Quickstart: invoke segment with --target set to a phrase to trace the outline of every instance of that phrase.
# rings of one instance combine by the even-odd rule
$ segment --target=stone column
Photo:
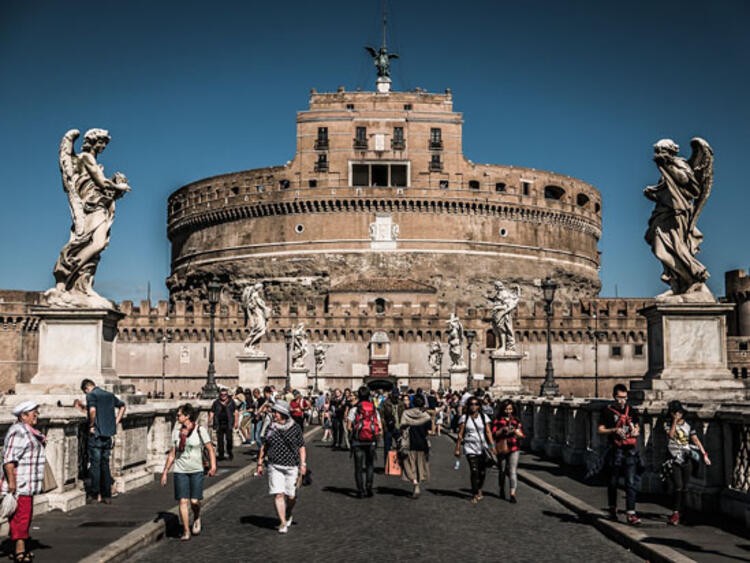
[[[648,371],[642,380],[631,383],[631,395],[638,400],[738,400],[745,398],[745,388],[742,382],[734,379],[727,366],[726,329],[726,316],[733,308],[734,304],[704,303],[658,303],[638,311],[647,318],[648,336]]]
[[[238,385],[243,388],[248,388],[252,389],[257,388],[261,389],[269,384],[267,370],[269,359],[265,354],[261,355],[248,355],[242,354],[237,356],[239,364],[239,372]]]
[[[524,355],[515,353],[504,353],[495,351],[490,356],[492,364],[493,374],[493,383],[491,389],[494,396],[520,393],[522,389],[521,378],[521,361]]]

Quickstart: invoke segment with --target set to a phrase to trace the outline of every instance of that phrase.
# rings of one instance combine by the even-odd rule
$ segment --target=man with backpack
[[[358,403],[348,411],[347,428],[351,435],[352,454],[354,458],[355,480],[358,491],[358,498],[373,497],[374,460],[378,437],[381,433],[381,423],[379,414],[370,398],[370,391],[368,387],[363,386],[358,389]]]
[[[627,522],[631,525],[641,525],[641,520],[636,513],[636,475],[640,459],[638,448],[638,438],[640,431],[639,417],[636,410],[627,404],[628,394],[627,387],[622,384],[616,384],[613,389],[613,396],[615,400],[602,409],[598,429],[599,434],[608,436],[610,447],[607,457],[608,481],[608,499],[610,518],[617,521],[617,489],[619,477],[623,476],[625,481]]]

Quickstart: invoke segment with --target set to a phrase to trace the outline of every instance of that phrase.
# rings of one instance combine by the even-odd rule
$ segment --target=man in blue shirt
[[[111,393],[96,386],[92,380],[84,379],[81,383],[81,388],[86,394],[86,410],[89,428],[88,445],[90,480],[90,496],[97,498],[98,502],[111,503],[112,489],[112,479],[110,467],[110,458],[117,426],[123,418],[126,408],[125,403]]]

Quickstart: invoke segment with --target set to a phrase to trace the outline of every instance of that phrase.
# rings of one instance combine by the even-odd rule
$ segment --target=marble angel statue
[[[299,323],[297,326],[292,328],[292,363],[293,367],[298,368],[304,367],[305,358],[308,356],[308,340],[303,323]]]
[[[264,355],[258,345],[267,331],[268,320],[271,310],[267,305],[263,297],[263,284],[259,282],[244,287],[241,294],[241,302],[244,312],[245,326],[250,326],[249,334],[244,342],[244,353],[254,355]]]
[[[519,305],[521,291],[520,286],[516,285],[511,289],[507,289],[501,281],[496,281],[494,285],[494,292],[488,298],[491,304],[492,311],[491,322],[496,344],[496,351],[514,352],[516,348],[513,325],[513,313]]]
[[[463,352],[463,345],[464,331],[463,326],[457,316],[453,312],[447,324],[448,334],[448,344],[451,363],[451,367],[464,367]]]
[[[90,129],[85,133],[80,154],[75,152],[74,143],[81,133],[73,128],[63,135],[59,150],[59,159],[63,188],[67,195],[72,219],[69,240],[62,249],[53,270],[56,286],[45,293],[49,305],[65,307],[96,307],[114,308],[113,303],[99,295],[93,289],[94,279],[101,254],[108,245],[115,212],[115,201],[131,190],[125,176],[118,172],[111,179],[105,176],[101,165],[97,163],[97,157],[106,147],[110,140],[108,131],[101,129]]]

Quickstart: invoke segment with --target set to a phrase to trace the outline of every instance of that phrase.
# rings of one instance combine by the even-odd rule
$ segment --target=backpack
[[[354,439],[360,442],[374,442],[377,436],[380,432],[375,409],[373,403],[369,401],[363,401],[357,405],[357,412],[355,417],[353,433]]]
[[[614,428],[620,428],[624,426],[629,426],[631,423],[631,418],[629,415],[629,405],[626,405],[625,412],[621,413],[611,407],[608,407],[610,411],[614,413],[618,418]],[[619,435],[615,434],[614,441],[615,446],[619,448],[636,446],[637,442],[637,438],[629,435],[623,439]]]

